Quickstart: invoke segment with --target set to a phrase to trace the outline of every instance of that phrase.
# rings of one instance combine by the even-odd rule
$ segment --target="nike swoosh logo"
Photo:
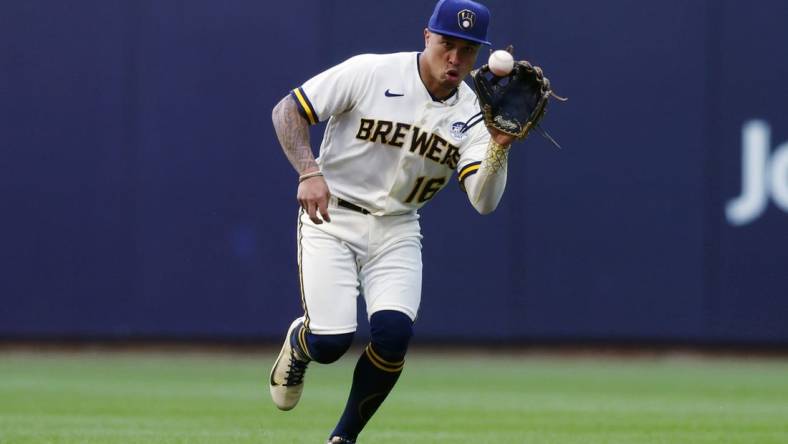
[[[385,92],[385,96],[388,97],[400,97],[405,95],[403,94],[399,94],[390,92],[390,91],[388,88]]]

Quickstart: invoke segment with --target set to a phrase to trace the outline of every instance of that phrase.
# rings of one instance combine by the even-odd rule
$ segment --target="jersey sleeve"
[[[468,178],[478,173],[487,151],[490,139],[490,135],[483,123],[472,128],[471,138],[466,148],[460,154],[460,159],[457,165],[457,176],[460,188],[466,192],[465,182]]]
[[[299,113],[312,125],[325,120],[334,115],[340,114],[353,108],[365,93],[368,85],[368,80],[371,76],[370,55],[359,55],[351,58],[311,78],[301,86],[292,90],[290,94],[297,105]]]
[[[457,169],[461,189],[465,192],[472,206],[481,214],[489,214],[497,208],[505,189],[507,178],[507,170],[508,148],[501,151],[497,148],[493,148],[490,144],[490,136],[486,127],[479,125],[476,132],[471,135],[471,140],[467,148],[461,152],[460,159]]]

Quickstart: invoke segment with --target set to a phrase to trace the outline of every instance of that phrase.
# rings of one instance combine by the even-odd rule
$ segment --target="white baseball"
[[[492,52],[489,58],[488,63],[489,68],[492,73],[500,77],[506,76],[513,70],[514,62],[512,55],[508,52],[504,50],[497,50]]]

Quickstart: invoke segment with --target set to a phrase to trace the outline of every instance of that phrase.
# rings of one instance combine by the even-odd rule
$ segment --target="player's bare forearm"
[[[310,145],[308,123],[299,115],[295,102],[287,95],[275,106],[272,112],[272,121],[279,141],[286,156],[299,175],[318,170],[318,166]]]
[[[309,174],[319,169],[310,146],[308,125],[298,112],[295,103],[287,95],[275,106],[272,112],[272,120],[279,141],[286,156],[301,178],[297,193],[297,199],[312,221],[320,225],[323,221],[330,222],[330,217],[328,213],[328,204],[330,196],[330,192],[326,183],[322,176]],[[318,217],[318,212],[322,218]]]

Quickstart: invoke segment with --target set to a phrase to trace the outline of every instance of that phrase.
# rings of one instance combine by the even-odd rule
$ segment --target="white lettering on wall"
[[[770,156],[770,146],[771,130],[767,122],[760,120],[751,120],[744,124],[742,130],[742,146],[741,195],[729,201],[726,207],[726,217],[729,223],[736,226],[745,225],[754,221],[764,212],[771,197],[777,207],[788,213],[788,142],[780,144]]]

